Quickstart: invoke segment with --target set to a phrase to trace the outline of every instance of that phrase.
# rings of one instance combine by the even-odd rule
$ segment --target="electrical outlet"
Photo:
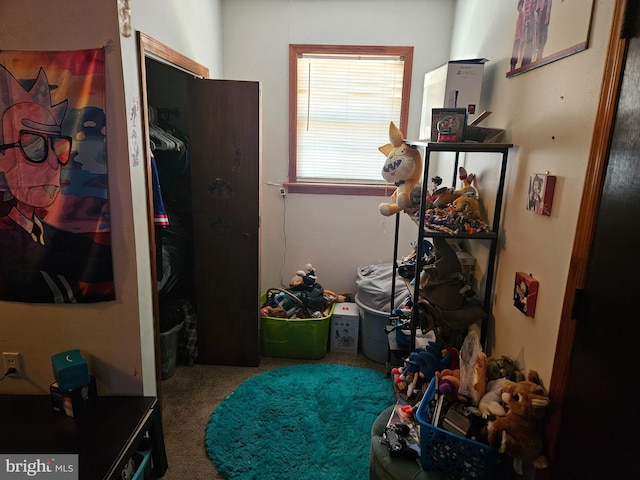
[[[285,196],[286,194],[286,190],[284,186],[281,186],[279,190],[281,196]]]
[[[10,368],[14,368],[15,372],[8,376],[17,377],[23,377],[23,370],[22,357],[20,353],[7,352],[3,352],[4,366],[4,373]]]

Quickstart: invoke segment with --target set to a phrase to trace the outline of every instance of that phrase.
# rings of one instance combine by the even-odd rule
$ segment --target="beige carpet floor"
[[[385,366],[372,361],[361,353],[351,354],[329,352],[322,360],[306,360],[262,357],[259,367],[238,367],[203,365],[197,364],[191,367],[178,365],[174,374],[162,382],[162,397],[163,426],[169,467],[164,479],[169,480],[187,479],[192,480],[225,480],[217,471],[208,458],[204,444],[206,424],[215,407],[241,383],[248,378],[272,369],[303,363],[331,363],[369,368],[385,373]]]

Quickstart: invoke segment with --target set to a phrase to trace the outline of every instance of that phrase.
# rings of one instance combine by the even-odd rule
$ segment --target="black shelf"
[[[423,238],[431,237],[490,241],[490,245],[485,278],[485,287],[483,307],[488,316],[492,309],[493,281],[495,270],[497,247],[508,154],[513,145],[504,143],[474,143],[468,142],[458,143],[414,141],[404,140],[408,145],[424,148],[424,156],[423,191],[417,218],[415,212],[408,212],[410,217],[418,225],[418,233],[416,245],[416,271],[414,281],[413,308],[412,313],[410,350],[414,350],[417,325],[419,324],[419,315],[417,307],[420,288],[420,274],[422,270],[421,262],[423,255]],[[489,231],[472,233],[464,232],[453,234],[444,231],[434,230],[425,225],[426,201],[426,184],[428,186],[430,157],[433,152],[448,152],[455,153],[452,184],[455,188],[456,183],[460,153],[492,153],[500,155],[500,174],[493,212],[493,222],[489,227]],[[486,343],[489,317],[482,322],[481,330],[481,343],[486,350]],[[397,263],[397,240],[394,255],[394,268]],[[396,238],[399,225],[399,217],[396,222]]]
[[[507,153],[509,149],[513,147],[513,144],[505,143],[487,143],[465,142],[436,142],[413,140],[407,140],[404,141],[409,145],[417,147],[422,147],[433,152],[478,152],[501,153]]]
[[[454,234],[439,230],[435,230],[426,225],[423,225],[424,233],[424,237],[440,237],[460,239],[478,239],[493,240],[497,238],[497,233],[493,231],[487,231],[474,233],[462,232],[458,232]],[[411,219],[419,228],[420,226],[420,221],[418,209],[416,209],[416,212],[411,211],[407,213]]]

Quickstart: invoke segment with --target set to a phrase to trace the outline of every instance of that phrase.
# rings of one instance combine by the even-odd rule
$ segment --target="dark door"
[[[636,257],[640,243],[640,222],[637,217],[640,205],[640,42],[637,37],[630,40],[611,140],[611,146],[589,260],[584,291],[584,312],[576,319],[575,336],[563,406],[553,470],[553,479],[625,479],[638,478],[637,456],[640,451],[640,422],[639,403],[633,394],[640,351],[640,316],[639,312],[640,280]]]
[[[259,365],[260,237],[260,193],[261,189],[260,142],[260,87],[258,82],[194,79],[189,81],[192,196],[193,210],[196,306],[198,329],[198,362],[206,364],[253,366]]]

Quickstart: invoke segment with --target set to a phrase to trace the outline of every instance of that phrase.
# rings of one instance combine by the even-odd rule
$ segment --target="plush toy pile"
[[[433,230],[442,231],[452,234],[463,232],[470,234],[491,231],[481,215],[480,203],[475,182],[475,174],[468,174],[464,167],[459,167],[458,177],[462,186],[458,189],[447,187],[436,188],[432,191],[427,193],[426,199],[427,203],[425,213],[425,225]],[[418,220],[420,209],[414,208],[406,211],[414,220]],[[432,179],[434,186],[438,186],[441,180],[438,176]]]
[[[498,451],[513,458],[515,472],[522,472],[522,463],[528,463],[539,469],[548,467],[548,460],[544,453],[542,422],[550,400],[536,371],[530,371],[526,377],[513,359],[506,356],[488,357],[482,350],[477,334],[473,331],[469,331],[459,351],[453,348],[441,348],[434,342],[429,343],[428,348],[416,349],[406,358],[403,366],[392,370],[396,389],[414,408],[420,401],[430,381],[435,377],[437,395],[444,397],[443,410],[462,407],[474,417],[465,436],[488,444]]]
[[[261,315],[278,318],[321,318],[327,316],[333,303],[346,301],[348,296],[337,294],[330,290],[325,289],[317,281],[317,274],[311,263],[305,265],[305,269],[297,271],[290,281],[288,289],[276,288],[270,288],[266,294],[266,298],[261,307]]]
[[[405,359],[403,368],[393,368],[394,381],[400,391],[410,397],[423,393],[431,380],[438,372],[458,366],[458,353],[456,349],[443,350],[434,342],[429,342],[427,347],[423,348],[417,348]]]

